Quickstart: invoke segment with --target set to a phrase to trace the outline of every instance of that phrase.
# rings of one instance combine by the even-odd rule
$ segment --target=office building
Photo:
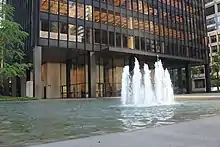
[[[172,77],[175,86],[182,89],[185,88],[188,94],[192,92],[192,88],[191,67],[197,65],[204,65],[206,78],[207,91],[210,91],[210,72],[208,50],[206,40],[207,34],[205,22],[204,4],[204,0],[100,0],[22,0],[18,1],[10,0],[15,7],[15,21],[19,22],[30,35],[26,42],[25,47],[30,60],[33,64],[33,70],[28,74],[27,81],[33,81],[33,94],[38,97],[55,98],[66,97],[70,98],[89,97],[104,97],[119,96],[121,87],[121,75],[124,65],[130,65],[134,56],[138,58],[141,64],[147,63],[153,68],[153,63],[157,60],[156,56],[159,55],[165,67],[172,71],[178,71],[178,76]]]

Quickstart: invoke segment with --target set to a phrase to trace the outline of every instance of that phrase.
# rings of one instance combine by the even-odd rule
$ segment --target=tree
[[[7,4],[2,4],[1,2],[0,7],[0,59],[1,63],[0,68],[0,73],[1,77],[0,82],[4,79],[11,77],[20,77],[25,75],[27,69],[31,68],[31,64],[26,62],[25,59],[26,54],[25,53],[24,46],[24,42],[28,35],[25,31],[23,31],[21,26],[17,23],[13,21],[14,13],[14,9],[11,5]]]
[[[192,68],[192,78],[194,78],[199,75],[202,74],[202,69],[205,67],[201,66],[196,66]]]
[[[217,52],[217,53],[212,56],[212,63],[211,67],[212,73],[211,71],[212,78],[215,82],[217,86],[217,90],[219,91],[219,87],[220,81],[219,77],[220,67],[220,51]]]

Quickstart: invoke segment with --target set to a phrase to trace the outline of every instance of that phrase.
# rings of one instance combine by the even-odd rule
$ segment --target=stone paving
[[[31,147],[220,147],[220,116],[211,117],[177,124],[165,126],[154,128],[147,128],[147,129],[129,132],[110,134],[99,136],[95,136],[87,138],[78,139],[60,142],[48,144],[33,146]]]

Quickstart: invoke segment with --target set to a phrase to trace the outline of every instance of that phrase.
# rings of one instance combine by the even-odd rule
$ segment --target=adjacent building
[[[32,93],[30,90],[33,84],[33,96],[49,98],[58,98],[65,97],[69,98],[92,97],[104,97],[119,96],[121,87],[121,75],[124,65],[132,65],[133,57],[137,57],[142,65],[147,62],[153,68],[153,63],[157,60],[156,56],[159,55],[165,67],[169,69],[171,73],[178,72],[172,75],[174,86],[182,90],[185,88],[187,93],[191,93],[192,89],[191,66],[204,65],[205,69],[206,85],[206,90],[210,92],[210,79],[209,52],[206,41],[207,34],[205,22],[205,5],[203,0],[100,0],[18,0],[9,0],[15,7],[15,21],[19,22],[30,35],[25,44],[25,46],[29,59],[33,64],[33,70],[27,73],[27,93]]]
[[[207,38],[208,46],[210,53],[210,61],[213,62],[212,56],[215,55],[220,48],[219,49],[220,35],[220,0],[205,0],[205,6],[206,10],[205,15],[206,15],[207,33]],[[198,73],[200,74],[195,74],[193,80],[193,85],[196,85],[193,87],[193,91],[197,91],[204,92],[205,90],[206,85],[205,84],[205,76],[204,69],[200,67],[199,67],[201,70],[202,71]],[[216,90],[217,89],[214,80],[211,85],[213,86],[212,90]]]

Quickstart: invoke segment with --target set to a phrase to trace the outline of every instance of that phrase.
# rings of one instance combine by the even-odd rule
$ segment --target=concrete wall
[[[44,85],[46,88],[46,98],[61,98],[61,85],[66,85],[66,64],[62,63],[46,63],[44,68],[45,68],[44,76],[45,74],[44,81]]]

